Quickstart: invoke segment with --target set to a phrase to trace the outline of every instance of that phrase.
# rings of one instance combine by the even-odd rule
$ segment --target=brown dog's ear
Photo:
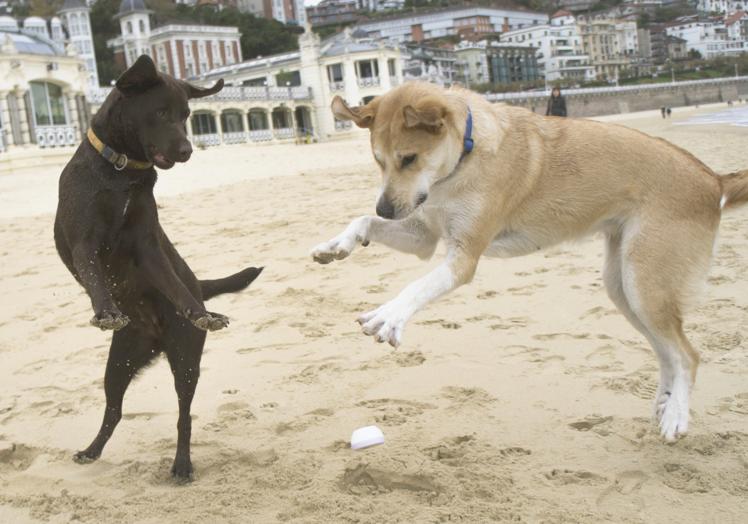
[[[379,103],[379,98],[375,98],[367,104],[363,106],[350,107],[340,96],[335,96],[332,102],[331,107],[333,113],[336,118],[340,120],[352,120],[358,127],[365,128],[370,128],[372,127]]]
[[[211,88],[204,88],[198,87],[183,81],[179,82],[187,94],[188,99],[201,98],[213,95],[221,91],[224,86],[224,82],[223,79],[219,79]]]
[[[447,108],[439,98],[432,96],[426,96],[414,105],[408,105],[403,108],[404,123],[407,128],[420,128],[436,134],[443,128],[445,119],[447,115]]]
[[[119,77],[115,85],[117,89],[127,96],[141,93],[158,84],[162,81],[154,63],[148,55],[141,55],[132,66]]]

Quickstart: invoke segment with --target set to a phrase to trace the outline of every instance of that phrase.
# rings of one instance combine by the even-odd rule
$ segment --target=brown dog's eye
[[[405,168],[414,162],[416,158],[416,154],[412,154],[403,157],[401,163],[401,169]]]
[[[164,119],[168,116],[168,112],[165,110],[160,110],[158,111],[157,112],[157,116]]]

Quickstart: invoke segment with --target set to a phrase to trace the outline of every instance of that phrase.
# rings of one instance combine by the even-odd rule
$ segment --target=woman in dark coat
[[[567,117],[567,112],[566,105],[564,97],[561,95],[561,91],[559,87],[554,87],[551,92],[551,96],[548,101],[546,116],[556,116]]]

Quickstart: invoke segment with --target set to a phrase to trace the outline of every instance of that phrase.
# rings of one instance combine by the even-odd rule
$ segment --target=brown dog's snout
[[[383,218],[388,219],[393,219],[395,214],[395,207],[387,197],[383,193],[378,200],[376,207],[376,211],[377,215]]]
[[[179,147],[178,154],[178,160],[181,162],[186,162],[191,156],[193,150],[189,142],[185,142]]]

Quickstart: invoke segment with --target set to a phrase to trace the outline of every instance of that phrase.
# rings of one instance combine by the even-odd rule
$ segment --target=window
[[[243,121],[242,114],[238,112],[232,111],[228,111],[221,114],[221,126],[223,133],[243,132]]]
[[[268,129],[268,123],[267,114],[264,110],[258,109],[252,109],[249,113],[249,126],[251,131],[260,130],[264,130]]]
[[[378,65],[376,60],[364,60],[356,63],[359,75],[359,78],[373,78],[378,77]]]
[[[330,83],[342,82],[344,81],[343,74],[343,68],[341,62],[336,64],[332,64],[327,66],[328,79]]]
[[[223,64],[221,58],[219,45],[218,41],[213,41],[211,44],[212,54],[212,58],[214,66],[219,66]]]
[[[209,113],[197,113],[192,116],[191,122],[193,135],[217,134],[216,122],[214,116]]]
[[[65,110],[65,103],[61,87],[54,84],[43,82],[30,82],[32,107],[36,126],[57,125],[65,125],[67,122]]]
[[[231,42],[225,42],[225,48],[226,60],[227,64],[233,64],[234,62],[233,47]]]
[[[126,24],[126,34],[132,34],[133,32],[133,27],[131,21],[127,21]]]
[[[393,78],[397,77],[396,66],[396,60],[394,59],[388,59],[388,72],[390,77]]]
[[[145,33],[146,32],[145,25],[143,20],[140,20],[139,23],[139,29],[141,34]]]
[[[74,13],[70,15],[69,21],[70,27],[70,31],[71,35],[78,35],[80,31],[79,26],[79,18],[77,14]]]

